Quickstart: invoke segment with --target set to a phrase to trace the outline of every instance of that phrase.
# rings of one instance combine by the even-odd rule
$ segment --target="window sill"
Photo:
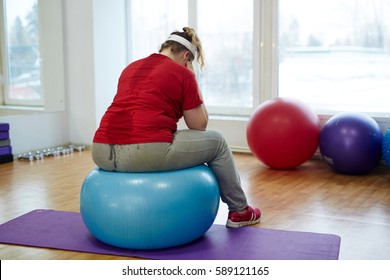
[[[44,107],[17,106],[0,106],[0,117],[5,116],[11,116],[24,115],[40,113],[40,112],[44,112]]]
[[[240,116],[230,115],[226,115],[210,114],[209,117],[210,120],[225,121],[235,121],[246,122],[248,121],[250,117],[248,116]]]

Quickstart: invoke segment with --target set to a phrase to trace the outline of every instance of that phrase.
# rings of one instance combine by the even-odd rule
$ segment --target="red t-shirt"
[[[202,104],[199,94],[197,83],[193,72],[169,58],[160,54],[153,54],[148,57],[134,62],[127,66],[123,71],[119,79],[117,91],[112,103],[103,116],[100,125],[95,134],[93,142],[97,143],[114,144],[130,144],[160,142],[172,142],[173,138],[173,134],[177,129],[177,123],[183,115],[183,111],[195,108]]]

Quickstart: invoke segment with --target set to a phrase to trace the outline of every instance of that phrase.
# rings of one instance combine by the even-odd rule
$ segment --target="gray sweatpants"
[[[242,211],[248,206],[245,194],[241,187],[240,178],[234,160],[232,153],[224,138],[219,132],[211,130],[204,131],[190,130],[179,130],[174,135],[174,139],[172,143],[163,143],[159,142],[155,143],[120,145],[114,145],[94,143],[92,149],[92,156],[96,165],[103,169],[108,171],[129,172],[143,172],[166,171],[187,168],[206,163],[216,176],[219,185],[221,198],[228,206],[229,210],[234,211]]]

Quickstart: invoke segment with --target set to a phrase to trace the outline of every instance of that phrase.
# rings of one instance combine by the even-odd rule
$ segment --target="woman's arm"
[[[208,122],[208,113],[204,103],[197,107],[189,110],[183,111],[183,116],[186,124],[189,129],[199,130],[203,131],[206,130]],[[187,60],[187,68],[194,72],[194,70],[191,62]],[[201,93],[199,89],[199,96],[202,101],[204,101]]]
[[[183,116],[186,124],[189,129],[199,130],[203,131],[206,130],[208,122],[208,116],[207,111],[205,108],[204,104],[202,104],[197,107],[193,109],[187,110],[183,112]]]

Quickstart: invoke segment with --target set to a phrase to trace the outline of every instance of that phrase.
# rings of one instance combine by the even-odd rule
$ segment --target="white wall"
[[[69,134],[67,112],[59,112],[57,113],[43,113],[28,115],[19,115],[8,117],[0,117],[0,122],[5,122],[10,124],[10,137],[14,156],[15,155],[33,150],[40,149],[67,144],[69,141]]]
[[[79,1],[77,0],[63,1],[64,22],[65,62],[67,105],[69,124],[69,137],[68,141],[73,143],[86,144],[90,143],[95,129],[95,84],[94,65],[93,24],[93,0],[87,0]]]
[[[82,1],[73,0],[64,2],[66,65],[69,120],[70,143],[91,144],[94,133],[104,112],[111,102],[116,91],[117,81],[120,73],[126,64],[126,47],[125,0],[110,1],[100,0],[92,0]]]
[[[99,0],[93,0],[93,9],[94,59],[95,77],[95,111],[96,125],[98,125],[102,116],[107,108],[111,103],[116,91],[118,78],[122,70],[127,64],[126,37],[126,0],[109,1]]]

